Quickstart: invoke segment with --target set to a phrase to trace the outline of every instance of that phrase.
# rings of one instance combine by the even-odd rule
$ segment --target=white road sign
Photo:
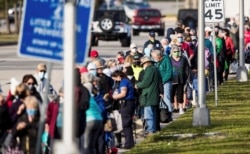
[[[224,0],[207,0],[203,1],[205,2],[205,10],[204,8],[205,12],[204,15],[205,21],[206,23],[210,22],[214,23],[223,22],[225,21],[224,10]]]

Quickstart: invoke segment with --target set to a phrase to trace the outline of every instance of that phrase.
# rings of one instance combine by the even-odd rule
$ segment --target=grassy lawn
[[[209,154],[250,153],[250,87],[250,83],[239,83],[234,80],[228,81],[222,86],[218,88],[218,106],[214,106],[214,93],[210,93],[207,97],[206,102],[210,111],[211,126],[205,127],[193,127],[192,122],[193,110],[191,109],[171,124],[164,129],[158,134],[148,137],[143,142],[127,153],[128,154],[164,154],[168,153],[189,154]],[[185,136],[179,137],[175,137],[174,134],[186,134],[192,133],[197,135],[190,137]],[[203,133],[212,133],[213,131],[214,135],[206,135]]]
[[[1,34],[0,32],[0,43],[9,42],[17,42],[18,40],[18,35],[16,34]]]

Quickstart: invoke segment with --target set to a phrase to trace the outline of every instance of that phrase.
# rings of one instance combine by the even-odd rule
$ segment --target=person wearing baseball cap
[[[142,58],[143,55],[142,54],[138,52],[138,48],[136,43],[132,43],[131,42],[129,51],[126,52],[126,54],[125,58],[129,56],[134,57],[132,56],[139,54]]]
[[[155,39],[155,32],[154,31],[150,31],[149,34],[149,40],[148,40],[144,43],[143,50],[143,52],[145,48],[148,47],[149,44],[152,44],[153,45],[153,49],[156,49],[163,50],[163,48],[160,41]]]
[[[105,63],[105,60],[101,58],[100,59],[99,52],[97,50],[93,49],[92,51],[91,49],[89,56],[91,60],[90,61],[92,62],[96,60],[101,60],[102,63]]]

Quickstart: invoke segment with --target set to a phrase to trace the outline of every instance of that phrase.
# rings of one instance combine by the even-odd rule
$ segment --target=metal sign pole
[[[79,152],[74,141],[75,135],[74,137],[75,127],[74,120],[75,122],[74,115],[74,107],[75,103],[74,98],[74,67],[75,63],[76,37],[75,22],[76,24],[76,8],[74,0],[70,0],[72,1],[66,1],[65,5],[64,6],[64,39],[63,41],[64,47],[64,99],[65,101],[63,109],[63,133],[62,143],[58,143],[55,147],[55,152],[53,153],[68,154],[74,154],[79,153]]]
[[[210,117],[208,108],[206,107],[205,92],[205,58],[204,45],[205,41],[204,36],[204,1],[199,1],[198,16],[198,42],[199,46],[198,47],[198,99],[199,107],[194,109],[193,118],[193,126],[206,126],[210,125]]]
[[[239,47],[240,63],[239,61],[240,66],[239,66],[237,71],[236,80],[239,82],[247,82],[248,80],[248,71],[245,66],[245,58],[244,53],[245,55],[244,40],[244,0],[239,0],[240,19],[239,30]]]
[[[217,72],[216,63],[217,59],[216,56],[217,58],[216,53],[217,55],[216,50],[216,44],[215,29],[215,25],[213,22],[213,46],[214,54],[213,52],[214,66],[214,84],[215,92],[214,90],[215,94],[215,104],[217,107],[218,103],[218,91],[217,76]]]

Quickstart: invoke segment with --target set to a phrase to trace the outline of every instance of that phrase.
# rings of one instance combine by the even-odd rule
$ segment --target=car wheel
[[[124,37],[120,39],[121,41],[121,46],[124,47],[129,47],[131,43],[131,37]]]
[[[160,36],[164,36],[164,31],[165,33],[164,29],[162,29],[158,31],[158,35]]]
[[[138,30],[134,30],[133,28],[133,36],[138,36],[139,35],[139,31]]]
[[[95,36],[91,36],[91,46],[98,46],[98,40]]]
[[[100,19],[99,24],[100,27],[103,32],[109,32],[113,30],[111,29],[113,29],[115,24],[113,20],[111,19],[113,18],[108,17],[104,17]]]

